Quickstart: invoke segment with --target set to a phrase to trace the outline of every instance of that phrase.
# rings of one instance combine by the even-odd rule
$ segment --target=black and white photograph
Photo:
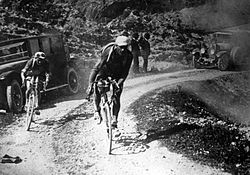
[[[0,0],[0,175],[250,175],[250,0],[35,0]]]

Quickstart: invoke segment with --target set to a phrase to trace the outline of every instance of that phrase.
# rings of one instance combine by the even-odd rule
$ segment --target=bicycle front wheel
[[[112,125],[112,120],[111,109],[109,105],[106,105],[106,112],[107,118],[108,122],[107,120],[108,128],[108,144],[109,142],[108,150],[108,154],[111,154],[112,148],[112,127],[111,123]]]
[[[26,125],[26,130],[29,131],[31,123],[33,119],[34,112],[35,102],[35,95],[34,91],[31,91],[29,95],[28,102],[28,104],[26,114],[26,121],[27,119],[26,123],[27,127]]]

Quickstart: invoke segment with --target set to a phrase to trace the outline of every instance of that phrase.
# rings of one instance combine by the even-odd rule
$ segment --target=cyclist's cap
[[[44,52],[36,52],[34,56],[36,58],[46,59],[44,58],[46,57]]]
[[[130,44],[130,39],[128,37],[124,36],[118,36],[116,39],[115,43],[119,46],[126,46]]]

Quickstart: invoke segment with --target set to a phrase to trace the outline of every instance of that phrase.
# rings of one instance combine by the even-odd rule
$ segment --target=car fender
[[[231,56],[233,60],[233,63],[237,63],[237,62],[241,61],[242,57],[241,59],[241,54],[240,47],[238,46],[234,47],[233,47],[230,54],[230,58]]]
[[[222,56],[224,54],[228,54],[228,51],[220,51],[216,53],[216,57],[218,58]]]
[[[11,74],[15,72],[15,70],[9,70],[11,71],[4,72],[0,74],[0,80],[4,80]]]
[[[9,70],[11,71],[4,72],[1,74],[0,75],[0,81],[7,81],[7,85],[14,77],[18,80],[20,80],[21,76],[20,77],[19,73],[14,70]]]

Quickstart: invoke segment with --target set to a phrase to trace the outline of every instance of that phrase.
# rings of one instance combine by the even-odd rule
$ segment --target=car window
[[[20,43],[15,43],[0,47],[0,62],[5,63],[5,62],[9,62],[14,60],[18,61],[17,60],[27,59],[28,57],[28,51],[26,49],[24,42],[18,42]]]
[[[60,53],[62,51],[63,47],[62,43],[61,38],[56,36],[57,37],[51,37],[50,39],[52,50],[52,52],[56,54],[56,53]]]

